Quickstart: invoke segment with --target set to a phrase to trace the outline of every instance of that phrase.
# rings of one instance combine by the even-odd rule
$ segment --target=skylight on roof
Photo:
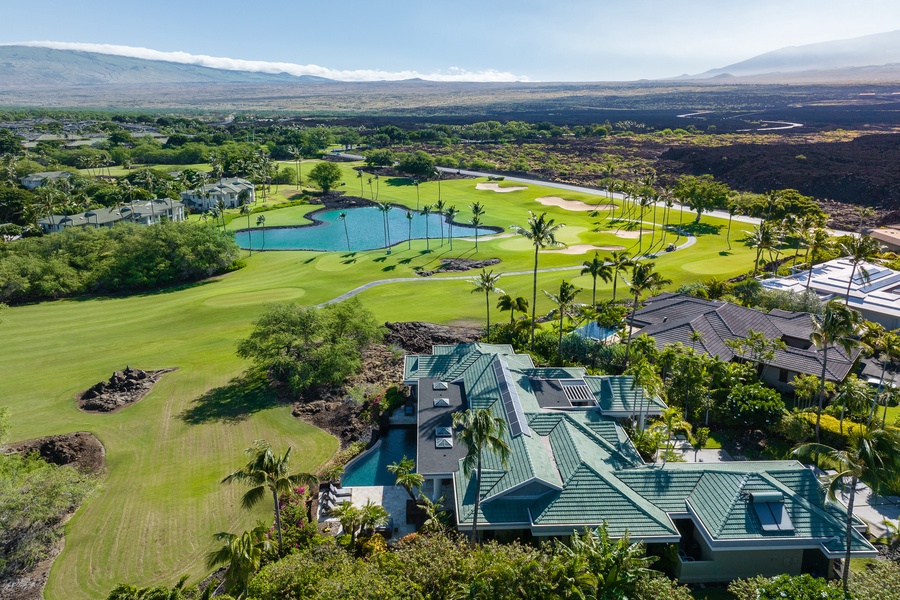
[[[526,421],[523,409],[515,387],[512,383],[512,377],[507,364],[498,358],[493,361],[493,368],[497,381],[502,400],[509,424],[510,434],[514,437],[524,434],[530,437],[531,433]]]
[[[448,384],[445,382],[440,381],[436,381],[434,382],[433,383],[433,390],[435,391],[439,391],[448,390]]]
[[[453,442],[452,437],[440,437],[435,439],[435,449],[448,449],[453,447]]]
[[[785,508],[783,493],[776,491],[768,492],[755,492],[750,494],[750,501],[760,522],[763,531],[779,531],[790,532],[794,531],[794,526]]]
[[[435,427],[435,436],[439,438],[444,437],[452,437],[453,433],[451,427]]]
[[[450,402],[449,398],[439,397],[433,399],[433,407],[450,407]]]

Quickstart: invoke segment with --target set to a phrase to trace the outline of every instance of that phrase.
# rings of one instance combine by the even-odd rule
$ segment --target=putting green
[[[53,566],[46,591],[46,598],[101,598],[118,582],[173,584],[184,573],[194,582],[205,576],[204,555],[215,546],[211,536],[218,531],[238,532],[271,515],[266,505],[250,513],[239,508],[240,486],[220,486],[221,477],[243,464],[243,449],[262,437],[278,448],[293,446],[295,470],[313,470],[337,449],[336,439],[291,417],[289,407],[277,403],[263,385],[237,380],[248,365],[235,356],[235,347],[270,301],[296,299],[313,306],[373,281],[390,278],[415,278],[411,281],[376,286],[361,292],[362,302],[382,320],[418,320],[479,325],[484,322],[484,297],[467,281],[445,277],[473,276],[475,272],[417,277],[416,270],[435,270],[443,258],[500,259],[491,269],[496,273],[525,272],[501,277],[498,286],[514,296],[532,297],[533,246],[521,237],[480,240],[477,252],[473,241],[453,240],[453,250],[437,230],[431,239],[397,243],[389,255],[383,250],[352,253],[254,252],[244,269],[201,283],[124,298],[97,298],[49,302],[6,309],[0,329],[0,404],[12,408],[13,441],[73,431],[93,431],[107,447],[108,474],[99,492],[86,502],[66,526],[66,547]],[[477,179],[442,180],[439,197],[459,209],[458,222],[469,222],[473,201],[485,206],[484,224],[509,231],[509,224],[525,225],[529,209],[566,224],[558,237],[567,244],[619,245],[636,250],[639,242],[596,231],[611,228],[601,216],[538,204],[534,199],[551,195],[592,204],[609,202],[606,198],[531,185],[525,190],[506,194],[475,190]],[[734,241],[732,254],[724,258],[726,220],[702,217],[704,232],[689,249],[661,254],[654,262],[674,286],[711,275],[726,277],[748,271],[754,252]],[[142,402],[112,415],[85,414],[75,408],[74,395],[128,364],[145,370],[177,366]],[[541,269],[566,268],[538,275],[538,314],[553,308],[541,289],[554,290],[564,278],[584,288],[579,298],[589,300],[591,278],[580,274],[581,264],[594,254],[539,253]],[[364,183],[364,196],[414,208],[438,199],[438,182],[424,182],[417,189],[400,178],[382,178],[377,189]],[[300,224],[314,207],[305,205],[266,212],[267,224]],[[350,165],[342,163],[347,193],[358,194],[360,183]],[[598,281],[598,298],[610,298],[611,284]],[[492,322],[504,322],[510,315],[492,309]],[[618,282],[619,297],[628,296],[627,283]],[[246,227],[245,219],[234,219],[228,228]],[[648,248],[651,234],[645,234],[642,245]]]

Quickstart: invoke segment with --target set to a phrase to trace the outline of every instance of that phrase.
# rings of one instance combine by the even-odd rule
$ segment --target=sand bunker
[[[543,205],[560,207],[566,210],[573,211],[615,210],[617,206],[610,204],[591,205],[580,201],[566,200],[562,198],[554,196],[538,197],[535,200]]]
[[[501,193],[506,193],[525,190],[527,189],[527,186],[512,186],[502,187],[497,183],[480,183],[476,184],[476,190],[487,190],[496,192]]]
[[[557,250],[546,250],[545,253],[574,254],[583,254],[592,251],[610,251],[623,250],[625,246],[598,246],[586,244],[567,246],[566,248]]]
[[[614,230],[607,230],[600,232],[602,233],[613,234],[620,238],[627,239],[638,239],[642,233],[645,235],[649,235],[653,233],[653,230],[621,230],[617,232]]]

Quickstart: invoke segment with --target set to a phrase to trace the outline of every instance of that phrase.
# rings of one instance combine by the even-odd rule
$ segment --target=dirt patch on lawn
[[[499,193],[507,193],[526,190],[528,186],[501,186],[497,183],[476,183],[476,189],[479,190],[493,191]]]
[[[452,258],[448,259],[440,259],[441,265],[437,270],[423,271],[416,271],[418,275],[425,277],[441,272],[463,272],[474,269],[479,269],[501,263],[501,259],[495,258],[477,261],[476,260],[461,258]]]
[[[77,396],[77,404],[80,409],[86,412],[94,412],[113,413],[139,401],[150,392],[155,384],[165,374],[177,369],[170,368],[153,371],[145,371],[128,367],[121,371],[115,371],[107,381],[101,381]]]
[[[571,211],[587,211],[616,210],[617,206],[610,204],[600,204],[594,205],[579,201],[568,200],[554,196],[537,197],[535,200],[542,205],[559,207]]]
[[[558,250],[545,250],[544,253],[553,253],[574,255],[575,254],[583,254],[590,251],[610,251],[621,250],[625,248],[624,246],[599,246],[584,244],[567,246],[566,248]]]

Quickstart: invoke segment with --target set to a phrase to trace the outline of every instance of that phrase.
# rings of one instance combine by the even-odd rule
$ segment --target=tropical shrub
[[[827,414],[821,414],[820,429],[820,434],[822,443],[837,448],[845,448],[852,432],[865,429],[864,425],[845,421],[842,436],[839,419]],[[804,412],[803,415],[814,427],[816,422],[816,414],[813,412]]]
[[[719,408],[720,418],[725,422],[738,427],[760,428],[765,429],[778,425],[785,410],[785,405],[780,395],[774,390],[760,384],[738,384],[731,391],[724,402]]]
[[[844,600],[843,591],[838,587],[830,585],[825,579],[815,578],[808,574],[793,576],[784,574],[773,578],[757,577],[735,581],[727,587],[737,600],[782,600],[786,598],[793,600]]]

